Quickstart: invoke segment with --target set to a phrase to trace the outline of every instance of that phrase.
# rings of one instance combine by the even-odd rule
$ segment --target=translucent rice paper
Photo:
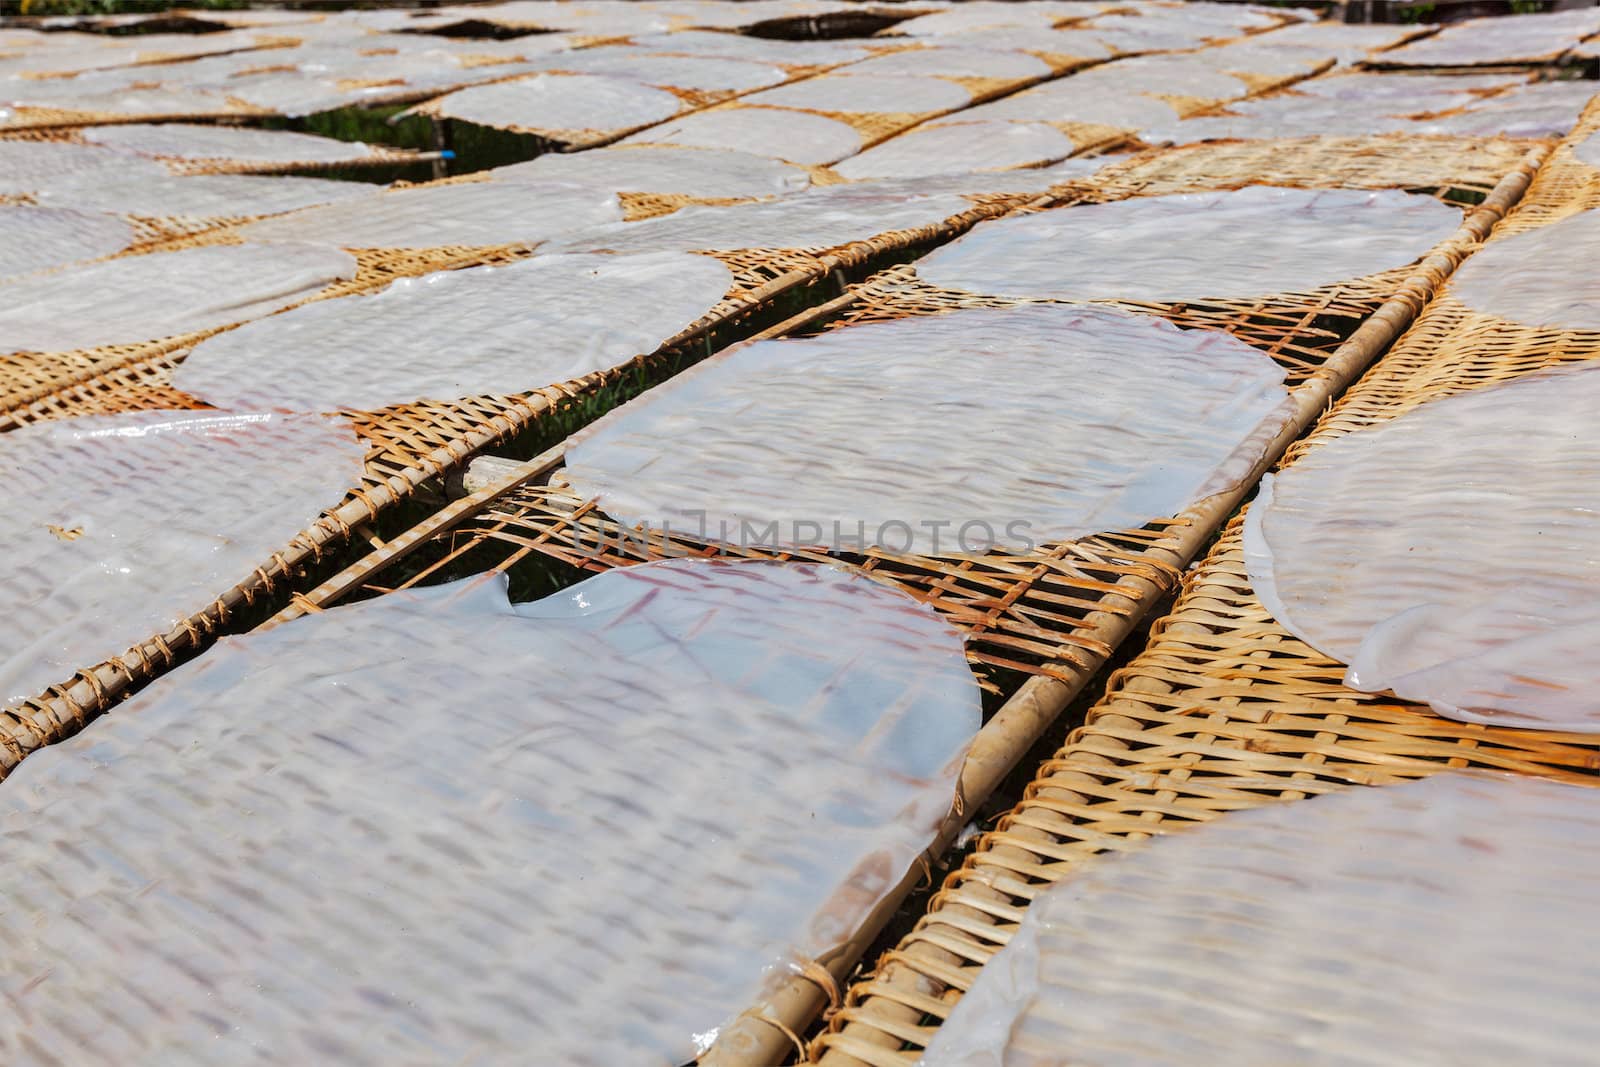
[[[103,147],[64,143],[0,140],[0,195],[34,194],[82,175],[94,175],[103,179],[131,182],[163,179],[170,173],[159,163],[136,158]]]
[[[1536,83],[1522,86],[1477,105],[1465,113],[1433,119],[1422,128],[1425,133],[1478,137],[1499,136],[1542,138],[1563,136],[1573,128],[1596,91],[1596,83],[1584,81]]]
[[[1349,664],[1348,686],[1428,702],[1439,714],[1468,721],[1542,729],[1600,731],[1600,664],[1590,652],[1600,637],[1600,504],[1593,475],[1600,458],[1600,437],[1593,415],[1600,403],[1600,371],[1586,364],[1427,404],[1391,422],[1328,443],[1308,453],[1262,491],[1245,530],[1251,580],[1262,601],[1286,628],[1320,651]]]
[[[90,173],[52,186],[38,194],[39,202],[52,206],[75,207],[140,217],[185,218],[246,218],[280,213],[321,204],[371,199],[374,187],[364,183],[303,177],[244,175],[186,175],[140,176],[128,181],[108,173]]]
[[[0,205],[0,278],[64,265],[80,260],[93,259],[112,254],[129,246],[136,238],[128,223],[112,216],[49,208]]]
[[[44,986],[0,1037],[8,1061],[31,1049],[70,1062],[421,1064],[529,1062],[594,1067],[675,1067],[689,1060],[796,961],[834,949],[914,863],[952,803],[959,761],[979,723],[979,698],[956,632],[922,605],[867,578],[824,566],[676,560],[609,571],[542,601],[511,606],[499,575],[388,595],[220,644],[70,740],[30,756],[0,790],[6,854],[0,988],[14,998]]]
[[[221,159],[265,163],[361,161],[371,155],[371,149],[365,144],[289,131],[173,123],[156,125],[136,124],[90,127],[82,131],[84,138],[91,142],[144,156],[192,159]]]
[[[1368,53],[1390,47],[1431,27],[1424,25],[1349,24],[1317,21],[1275,29],[1263,40],[1276,47],[1302,47],[1332,54],[1342,64],[1352,64],[1368,57]]]
[[[850,75],[919,75],[953,77],[1024,79],[1042,78],[1051,74],[1051,67],[1040,59],[1025,52],[956,47],[936,47],[889,53],[850,65]]]
[[[759,342],[719,355],[624,406],[576,436],[567,451],[567,476],[575,489],[627,524],[679,530],[729,542],[827,546],[848,551],[868,546],[926,554],[973,554],[998,546],[1017,550],[1165,518],[1242,481],[1288,413],[1282,370],[1263,353],[1223,333],[1179,330],[1164,321],[1098,309],[1037,306],[1005,310],[983,309],[851,327],[805,339]],[[997,383],[1027,383],[1024,389],[997,388]]]
[[[311,297],[331,283],[355,277],[356,261],[341,250],[304,244],[284,243],[211,246],[107,260],[0,283],[0,352],[70,350],[113,344],[130,344],[215,328],[259,317]]]
[[[1173,301],[1305,291],[1407,265],[1455,232],[1461,212],[1430,197],[1393,191],[1315,190],[1248,186],[1238,191],[1137,198],[1098,205],[1085,205],[981,223],[967,235],[917,261],[917,273],[925,282],[941,287],[1023,298]]]
[[[1578,161],[1600,169],[1600,133],[1592,134],[1573,148],[1572,155]]]
[[[998,51],[1021,51],[1041,55],[1087,59],[1098,59],[1110,56],[1111,50],[1093,33],[1083,30],[1038,30],[1016,27],[996,27],[964,34],[950,40],[965,48]]]
[[[619,145],[576,153],[547,153],[528,161],[494,169],[491,173],[494,181],[557,182],[613,193],[625,192],[691,195],[708,198],[762,198],[799,191],[811,183],[807,170],[772,158],[737,151],[648,145]]]
[[[952,195],[908,196],[903,189],[876,190],[869,186],[836,186],[812,190],[779,200],[723,206],[690,206],[666,216],[594,228],[550,243],[545,250],[553,252],[714,251],[760,248],[826,249],[886,232],[935,224],[973,207],[971,203]]]
[[[683,100],[669,92],[624,79],[592,75],[544,75],[477,87],[447,96],[438,103],[440,115],[492,127],[563,131],[610,131],[634,129],[670,118],[683,108]]]
[[[0,578],[0,692],[6,704],[31,697],[154,636],[166,633],[252,571],[361,481],[364,449],[349,428],[321,419],[190,412],[141,412],[36,423],[0,436],[0,540],[7,546],[8,564]]]
[[[632,135],[625,144],[660,143],[694,147],[728,149],[776,158],[804,165],[821,165],[835,162],[860,150],[862,143],[860,134],[850,125],[825,116],[781,109],[741,107],[700,112],[678,118]]]
[[[308,411],[367,410],[423,399],[450,400],[466,396],[519,394],[609,368],[655,349],[710,310],[732,287],[732,272],[709,257],[666,253],[635,256],[548,256],[501,267],[479,267],[399,280],[378,294],[316,302],[211,338],[197,346],[175,373],[175,386],[218,407]]]
[[[568,230],[620,220],[623,214],[616,197],[609,192],[557,184],[536,186],[518,183],[481,182],[390,190],[350,201],[308,209],[250,224],[240,231],[252,239],[308,241],[353,248],[418,248],[536,243]]]
[[[841,73],[817,78],[804,79],[742,98],[745,104],[844,113],[909,113],[942,112],[960,108],[971,102],[971,94],[956,83],[932,77],[849,75]]]
[[[1138,135],[1149,144],[1189,144],[1206,140],[1296,138],[1311,136],[1366,136],[1408,131],[1419,132],[1417,123],[1397,115],[1377,113],[1372,107],[1344,101],[1301,96],[1286,96],[1243,101],[1229,105],[1230,114],[1198,117],[1146,126]]]
[[[645,54],[630,51],[622,53],[606,47],[569,52],[541,62],[550,69],[623,78],[644,84],[704,91],[747,91],[781,83],[789,77],[787,72],[770,64],[713,56],[684,56]]]
[[[1513,74],[1431,74],[1396,72],[1388,73],[1367,73],[1363,72],[1316,78],[1297,83],[1292,88],[1295,93],[1350,101],[1369,102],[1383,107],[1391,113],[1406,114],[1446,110],[1526,83],[1526,76]]]
[[[1048,29],[1068,17],[1094,15],[1104,7],[1099,3],[1075,5],[1076,10],[1064,11],[1057,4],[1039,3],[984,2],[980,0],[970,0],[943,10],[901,21],[891,30],[896,35],[925,36],[964,35],[976,30],[1000,27],[1019,27]]]
[[[1536,229],[1492,241],[1466,261],[1451,281],[1451,293],[1470,309],[1529,325],[1600,332],[1600,276],[1590,269],[1574,269],[1575,265],[1600,263],[1600,209],[1591,209]]]
[[[1239,812],[1128,854],[1105,857],[1035,899],[1007,947],[987,963],[926,1050],[921,1067],[1058,1067],[1136,1067],[1204,1061],[1249,1067],[1443,1064],[1478,1067],[1522,1062],[1578,1067],[1591,1062],[1600,1034],[1593,961],[1600,946],[1592,916],[1600,905],[1600,792],[1528,777],[1445,772],[1419,782],[1368,788]]]
[[[1437,34],[1384,53],[1380,61],[1386,64],[1417,66],[1455,66],[1523,62],[1552,59],[1576,45],[1583,38],[1600,31],[1600,11],[1589,7],[1549,13],[1473,19],[1447,27]]]
[[[907,197],[943,194],[970,195],[1041,193],[1063,182],[1078,180],[1094,174],[1109,164],[1109,157],[1092,157],[1065,160],[1052,166],[1003,171],[987,171],[958,174],[933,175],[911,178],[868,179],[853,183],[851,188],[867,193]]]
[[[1061,159],[1075,151],[1073,141],[1055,128],[1042,123],[990,121],[920,128],[904,133],[835,165],[836,172],[850,179],[917,176],[1024,167]]]

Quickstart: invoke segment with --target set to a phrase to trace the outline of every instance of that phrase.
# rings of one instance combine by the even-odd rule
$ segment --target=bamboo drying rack
[[[118,658],[82,670],[37,697],[0,712],[0,776],[36,748],[67,737],[128,693],[208,644],[244,606],[258,607],[283,596],[326,556],[372,526],[378,518],[486,449],[509,442],[547,416],[632,375],[660,375],[673,361],[694,359],[756,327],[750,322],[780,297],[865,272],[884,259],[952,239],[979,221],[1005,212],[1004,203],[980,204],[935,224],[881,234],[831,249],[757,249],[712,253],[734,272],[734,284],[718,306],[653,352],[614,369],[511,397],[471,397],[452,402],[399,405],[374,412],[344,412],[369,449],[363,483],[249,575],[167,633],[150,638]],[[74,380],[34,390],[31,399],[0,416],[11,426],[76,415],[205,407],[201,402],[171,387],[172,370],[203,333],[158,342],[81,352]],[[382,252],[357,252],[363,268],[355,280],[328,288],[317,299],[375,291],[402,274],[515,261],[528,253],[524,246],[471,250],[451,258],[387,259]],[[213,233],[196,240],[223,240]]]
[[[935,607],[968,634],[973,665],[995,688],[1009,670],[1004,701],[979,732],[964,768],[954,809],[923,859],[930,861],[948,848],[968,814],[978,807],[1180,575],[1264,471],[1413,319],[1434,290],[1524,191],[1543,154],[1536,150],[1515,167],[1451,237],[1411,268],[1362,280],[1347,293],[1290,294],[1278,299],[1282,324],[1269,339],[1250,322],[1274,307],[1269,300],[1226,310],[1201,323],[1177,306],[1163,309],[1173,321],[1228,329],[1260,345],[1292,371],[1294,415],[1237,489],[1201,502],[1173,520],[1042,550],[1032,556],[941,559],[875,553],[847,559],[872,577],[896,585]],[[275,623],[346,600],[452,576],[452,568],[504,568],[536,556],[597,570],[670,555],[711,555],[735,550],[653,532],[630,535],[560,483],[560,447],[515,467],[410,529],[293,603],[275,618]],[[703,1065],[776,1064],[822,1008],[832,1000],[859,957],[924,871],[913,868],[854,937],[724,1031]],[[757,337],[788,335],[829,321],[832,326],[934,313],[956,306],[1010,306],[987,298],[923,300],[909,267],[895,267],[820,308],[803,313]],[[766,552],[746,547],[737,554],[775,558],[830,558],[809,552]],[[1309,325],[1332,317],[1349,323],[1337,333]],[[592,545],[613,546],[597,557]]]
[[[1109,680],[1106,693],[993,829],[979,838],[974,852],[945,881],[916,927],[850,988],[827,1028],[810,1046],[811,1061],[835,1067],[911,1067],[985,962],[1014,934],[1030,901],[1097,853],[1134,849],[1151,837],[1207,821],[1220,814],[1358,785],[1383,784],[1459,767],[1537,774],[1593,783],[1600,766],[1600,737],[1475,725],[1442,719],[1425,706],[1344,687],[1344,667],[1294,638],[1263,607],[1246,577],[1239,516],[1185,584],[1173,611],[1154,625],[1149,646]],[[1557,362],[1600,358],[1600,333],[1530,328],[1469,311],[1450,296],[1447,284],[1388,354],[1285,454],[1284,465],[1325,441],[1395,417],[1428,400],[1509,380]],[[1556,151],[1518,206],[1493,232],[1496,239],[1596,200],[1600,170],[1586,176],[1566,151]],[[1600,125],[1600,108],[1592,107],[1582,131]]]

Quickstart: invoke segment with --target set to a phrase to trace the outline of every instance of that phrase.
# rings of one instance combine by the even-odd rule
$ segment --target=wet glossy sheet
[[[341,250],[305,244],[282,243],[215,246],[105,260],[0,284],[0,352],[60,351],[114,344],[130,344],[238,323],[270,313],[313,296],[329,284],[354,277],[356,261]],[[94,300],[85,301],[84,293],[94,293]]]
[[[198,345],[174,374],[175,386],[219,407],[306,411],[367,410],[420,399],[449,400],[467,396],[520,394],[612,367],[655,349],[709,311],[732,287],[732,272],[715,259],[676,252],[631,256],[547,256],[502,267],[478,267],[399,280],[380,293],[316,302],[214,337]]]
[[[318,419],[184,412],[145,412],[38,423],[0,435],[0,543],[6,544],[7,564],[0,582],[0,699],[7,703],[25,699],[169,630],[262,564],[360,481],[365,449],[346,426]]]
[[[933,1039],[921,1067],[1150,1067],[1191,1062],[1198,1049],[1212,1062],[1248,1067],[1401,1067],[1423,1063],[1482,1067],[1516,1062],[1578,1067],[1589,1063],[1600,1037],[1594,957],[1600,946],[1592,916],[1600,903],[1600,792],[1532,778],[1444,772],[1423,781],[1348,791],[1236,813],[1124,854],[1111,853],[1035,899],[1007,947],[989,961]]]
[[[1282,370],[1258,351],[1224,334],[1181,331],[1159,320],[1097,309],[1039,307],[975,310],[846,328],[805,339],[762,342],[732,350],[652,390],[577,435],[567,452],[567,476],[575,489],[627,524],[663,527],[736,543],[772,526],[778,543],[954,554],[981,553],[996,545],[1017,549],[1165,518],[1243,478],[1287,413]]]
[[[0,278],[61,266],[77,261],[107,256],[126,248],[135,241],[134,231],[126,222],[109,215],[41,207],[0,205]]]
[[[935,286],[1003,296],[1052,299],[1170,301],[1300,292],[1408,265],[1456,230],[1461,212],[1430,197],[1391,191],[1330,190],[1248,187],[1239,191],[1137,198],[1098,205],[1084,205],[981,223],[969,234],[917,261],[917,276]]]
[[[1583,364],[1428,403],[1387,423],[1322,444],[1264,485],[1245,526],[1251,584],[1278,622],[1319,651],[1351,666],[1345,682],[1355,688],[1427,702],[1447,717],[1512,726],[1600,731],[1600,663],[1591,652],[1600,635],[1600,505],[1594,473],[1600,466],[1600,367]]]
[[[1600,261],[1600,209],[1592,209],[1522,233],[1492,241],[1467,260],[1452,279],[1449,292],[1468,308],[1523,324],[1600,332],[1600,273],[1586,267]]]
[[[510,605],[498,576],[381,597],[222,644],[67,741],[27,759],[0,790],[5,842],[0,990],[29,1004],[0,1035],[6,1062],[159,1062],[165,1065],[506,1063],[527,1061],[583,1067],[679,1067],[796,961],[833,949],[910,868],[951,806],[959,760],[979,722],[979,697],[956,632],[927,608],[866,578],[820,566],[672,561],[610,571],[536,603]]]
[[[807,170],[772,158],[737,151],[645,145],[619,145],[574,153],[547,153],[531,160],[493,169],[490,173],[494,181],[553,182],[577,185],[609,193],[627,192],[690,195],[706,198],[763,198],[804,190],[811,181]]]
[[[615,195],[595,189],[555,184],[537,187],[522,184],[480,182],[391,190],[332,205],[308,209],[248,225],[240,232],[254,240],[319,242],[346,248],[418,248],[536,243],[569,230],[620,220],[623,214]]]
[[[819,188],[775,201],[721,206],[692,206],[663,217],[599,227],[550,242],[547,251],[709,251],[754,248],[829,248],[896,230],[933,225],[974,206],[968,201],[950,194],[918,196],[902,188],[877,189],[865,184]]]
[[[144,156],[192,159],[215,159],[268,163],[359,161],[372,155],[371,149],[364,144],[284,130],[267,130],[238,127],[173,123],[157,125],[137,124],[91,127],[81,131],[87,141]]]
[[[685,106],[679,97],[667,91],[626,79],[593,75],[544,75],[467,89],[443,98],[438,105],[440,115],[492,127],[532,130],[617,132],[637,129],[674,116]]]

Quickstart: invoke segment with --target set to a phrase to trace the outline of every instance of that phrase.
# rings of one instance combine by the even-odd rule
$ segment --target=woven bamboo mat
[[[1177,578],[1244,495],[1253,475],[1237,491],[1210,498],[1173,519],[1017,555],[993,554],[977,559],[895,555],[883,552],[835,557],[928,602],[969,635],[970,661],[991,694],[993,710],[968,761],[954,814],[929,854],[930,860],[949,845],[965,817],[988,795]],[[556,449],[427,519],[297,601],[279,619],[354,597],[489,569],[553,563],[593,571],[674,555],[732,554],[773,558],[828,558],[819,554],[720,546],[680,535],[624,529],[565,485]],[[1296,415],[1256,467],[1263,470],[1406,325],[1429,295],[1526,187],[1538,155],[1516,167],[1459,231],[1416,267],[1350,283],[1348,292],[1284,295],[1279,325],[1264,342],[1251,322],[1272,306],[1231,308],[1208,323],[1260,344],[1296,373]],[[835,955],[750,1011],[727,1032],[705,1062],[752,1065],[779,1062],[795,1031],[803,1030],[830,998],[837,1001],[839,983],[883,923],[867,926]],[[1008,306],[1008,302],[918,289],[911,267],[893,267],[821,309],[801,316],[769,334],[928,314],[959,306]],[[1184,309],[1143,307],[1189,325]],[[913,870],[886,907],[891,910],[917,878]],[[1348,323],[1333,330],[1320,324],[1335,320]]]
[[[981,967],[1010,938],[1031,899],[1097,853],[1135,848],[1145,840],[1234,811],[1355,785],[1376,785],[1463,766],[1592,781],[1600,765],[1600,736],[1504,729],[1445,720],[1423,706],[1342,686],[1345,668],[1289,635],[1261,605],[1248,580],[1241,544],[1242,519],[1236,517],[1199,567],[1186,578],[1174,610],[1153,627],[1149,646],[1109,681],[1105,695],[1027,787],[1022,800],[977,840],[975,851],[946,880],[915,927],[849,990],[827,1029],[810,1047],[814,1063],[910,1067]],[[1429,400],[1502,382],[1559,362],[1600,358],[1600,333],[1535,329],[1466,310],[1445,288],[1393,348],[1322,418],[1313,433],[1287,450],[1285,464],[1328,439],[1393,418]],[[1572,174],[1557,168],[1541,173],[1496,236],[1527,229],[1524,213],[1538,217],[1573,192]]]
[[[423,403],[345,414],[369,448],[364,483],[247,577],[170,632],[154,637],[115,660],[86,668],[39,697],[0,713],[0,774],[33,750],[68,736],[124,695],[210,642],[243,609],[280,599],[360,530],[482,450],[508,442],[552,413],[580,414],[570,410],[610,384],[669,372],[674,363],[691,361],[755,328],[749,321],[773,303],[839,275],[848,276],[921,245],[948,240],[1005,208],[981,205],[933,225],[883,234],[829,250],[750,249],[716,255],[734,274],[734,284],[718,306],[655,351],[621,367],[516,396],[471,397],[448,403]],[[74,361],[75,379],[40,392],[4,414],[4,428],[77,415],[204,406],[171,386],[171,372],[200,334],[143,345],[51,357]],[[326,290],[315,299],[373,291],[402,275],[515,260],[526,254],[526,248],[512,246],[498,249],[432,250],[430,258],[394,259],[381,252],[356,252],[363,267],[355,280]]]

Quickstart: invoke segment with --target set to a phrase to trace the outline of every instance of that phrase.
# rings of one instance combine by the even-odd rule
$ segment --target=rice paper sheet
[[[1082,205],[981,223],[965,236],[917,261],[918,277],[940,287],[1022,298],[1090,300],[1175,301],[1311,291],[1340,281],[1362,277],[1411,264],[1458,229],[1461,212],[1433,198],[1394,191],[1316,190],[1255,186],[1235,191],[1136,198],[1097,205]]]
[[[621,220],[621,206],[613,193],[579,186],[490,182],[424,186],[386,191],[335,204],[310,208],[249,224],[239,231],[252,240],[314,242],[348,248],[425,248],[514,244],[535,244],[566,231]]]
[[[862,146],[862,137],[852,126],[832,118],[803,111],[774,108],[739,107],[694,113],[631,135],[624,144],[664,144],[740,151],[806,165],[826,165],[858,152]]]
[[[1191,1062],[1197,1048],[1213,1061],[1245,1067],[1446,1064],[1479,1067],[1509,1063],[1586,1065],[1600,1036],[1593,962],[1600,945],[1591,917],[1600,902],[1600,794],[1590,788],[1525,777],[1445,772],[1419,782],[1347,791],[1235,813],[1128,853],[1108,855],[1036,898],[1007,946],[988,962],[928,1046],[921,1067],[1144,1067]]]
[[[1427,403],[1397,419],[1323,444],[1265,483],[1246,521],[1246,549],[1251,581],[1262,602],[1280,623],[1318,651],[1349,665],[1347,685],[1425,702],[1445,717],[1514,727],[1600,731],[1600,666],[1590,651],[1600,636],[1600,500],[1593,475],[1600,461],[1600,437],[1593,415],[1600,407],[1600,370],[1585,364]]]
[[[361,480],[365,449],[348,427],[322,419],[208,412],[142,412],[37,423],[0,435],[0,538],[7,547],[8,565],[0,582],[0,693],[6,704],[27,699],[172,628],[248,576]]]
[[[671,118],[684,108],[684,102],[672,93],[631,80],[595,75],[540,75],[534,77],[479,86],[446,96],[439,103],[439,115],[491,127],[534,130],[614,132],[632,130]]]
[[[1477,104],[1469,110],[1460,114],[1440,117],[1429,122],[1422,128],[1424,133],[1477,137],[1502,136],[1518,138],[1550,138],[1563,136],[1573,128],[1596,93],[1597,83],[1586,81],[1533,83],[1515,88],[1502,95]]]
[[[884,54],[851,65],[848,69],[851,76],[906,75],[1027,80],[1048,77],[1052,71],[1050,66],[1042,60],[1019,50],[1013,51],[958,47],[933,47]]]
[[[143,156],[191,159],[217,159],[256,163],[333,163],[362,161],[373,154],[366,144],[284,130],[267,130],[238,127],[172,123],[159,125],[135,124],[89,127],[81,132],[88,142]]]
[[[912,866],[952,804],[959,763],[980,721],[980,699],[957,633],[922,604],[859,575],[825,566],[676,560],[609,571],[541,601],[511,605],[499,575],[385,596],[221,644],[68,741],[35,754],[13,772],[0,799],[6,854],[0,988],[31,1005],[0,1038],[8,1062],[310,1063],[548,1062],[588,1067],[678,1067],[799,961],[834,949]]]
[[[1556,59],[1584,38],[1600,31],[1600,11],[1588,7],[1549,13],[1473,19],[1447,27],[1437,34],[1386,52],[1378,59],[1385,64],[1444,67],[1535,62]]]
[[[1452,278],[1449,293],[1472,310],[1527,325],[1600,332],[1600,278],[1593,269],[1575,269],[1575,265],[1600,263],[1600,209],[1590,209],[1538,228],[1492,241],[1468,259]]]
[[[128,182],[164,180],[170,172],[158,162],[140,159],[105,147],[68,143],[0,140],[0,195],[33,195],[58,185],[91,176],[93,180]]]
[[[786,71],[770,64],[716,56],[681,56],[641,53],[636,50],[623,51],[611,48],[597,48],[575,51],[540,61],[548,68],[565,72],[603,75],[651,85],[701,91],[746,92],[782,83],[790,77]]]
[[[943,112],[961,108],[971,102],[971,94],[958,84],[938,78],[911,76],[878,76],[838,73],[821,77],[800,80],[742,98],[744,104],[840,113],[908,113]]]
[[[371,199],[374,187],[364,183],[305,177],[251,175],[190,175],[136,176],[128,180],[112,173],[92,172],[51,186],[36,196],[41,203],[61,207],[73,207],[137,217],[180,219],[248,218],[281,213],[317,205]]]
[[[126,222],[109,215],[31,206],[0,205],[0,279],[110,255],[127,247],[135,241],[135,233]]]
[[[493,169],[491,175],[494,181],[572,184],[608,193],[647,193],[689,195],[705,198],[765,198],[803,190],[811,183],[807,170],[769,157],[729,150],[655,145],[617,145],[575,153],[547,153],[527,161]]]
[[[1572,150],[1573,158],[1590,166],[1600,168],[1600,133],[1595,133],[1578,143]]]
[[[793,249],[826,249],[893,231],[933,225],[973,207],[971,202],[950,194],[914,195],[901,188],[879,190],[868,183],[815,189],[778,200],[721,206],[689,206],[669,215],[590,229],[549,243],[546,252],[727,251],[754,248]]]
[[[1063,159],[1075,152],[1074,142],[1063,133],[1044,123],[988,121],[916,128],[836,164],[835,171],[847,178],[902,178],[1026,167]]]
[[[985,309],[850,327],[806,339],[766,341],[728,351],[625,405],[572,438],[565,473],[574,488],[629,525],[672,529],[726,542],[754,543],[770,530],[769,543],[858,551],[868,546],[926,554],[969,555],[1000,547],[1016,550],[1166,518],[1243,480],[1289,412],[1282,370],[1261,352],[1225,334],[1180,330],[1160,320],[1099,309],[1038,306],[1005,310]],[[1000,382],[1027,382],[1027,389],[996,389]]]
[[[733,285],[732,272],[718,260],[678,252],[633,256],[553,255],[501,266],[485,266],[398,280],[379,293],[316,302],[207,339],[175,370],[174,385],[218,407],[299,411],[368,410],[424,399],[446,401],[468,396],[520,394],[607,369],[654,350],[712,309]]]
[[[0,352],[68,350],[148,341],[244,322],[310,298],[330,284],[355,277],[356,260],[340,250],[305,244],[281,243],[212,246],[104,260],[0,283]],[[93,301],[85,301],[84,293],[94,293]]]

